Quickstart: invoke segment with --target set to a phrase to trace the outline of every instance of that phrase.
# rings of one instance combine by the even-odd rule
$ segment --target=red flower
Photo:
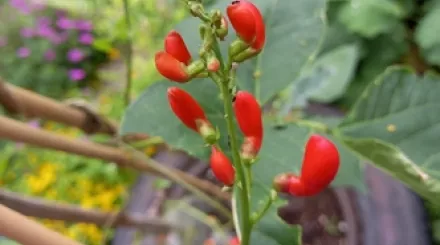
[[[317,189],[321,190],[330,184],[335,178],[339,168],[340,162],[339,154],[337,148],[331,141],[324,137],[316,134],[311,136],[306,144],[304,157],[302,167],[301,173],[300,177],[302,182],[307,186],[312,189]]]
[[[213,172],[213,173],[217,179],[225,185],[227,186],[231,186],[234,184],[235,176],[235,170],[232,165],[229,159],[225,156],[223,152],[219,151],[216,147],[212,147],[212,151],[210,161],[210,165]]]
[[[299,178],[294,174],[292,173],[283,173],[276,176],[273,181],[273,186],[276,191],[283,193],[289,193],[290,183],[294,181]]]
[[[164,44],[165,50],[165,51],[179,61],[185,64],[185,65],[189,65],[191,61],[191,55],[181,35],[177,32],[173,30],[167,34]]]
[[[182,83],[187,82],[190,77],[187,71],[186,72],[186,67],[178,60],[171,55],[163,51],[161,51],[155,54],[155,62],[156,68],[159,72],[162,75],[170,80]]]
[[[249,44],[253,49],[257,50],[261,50],[265,43],[265,27],[264,20],[260,12],[256,6],[252,3],[246,0],[236,0],[231,3],[227,8],[227,14],[232,25],[240,39]]]
[[[234,237],[230,239],[229,244],[230,245],[240,245],[240,241],[239,241],[238,237]]]
[[[288,192],[292,195],[300,197],[303,196],[311,196],[316,194],[320,192],[322,190],[320,189],[315,189],[311,188],[303,183],[302,180],[295,176],[293,178],[292,176],[289,180]]]
[[[241,130],[245,137],[255,137],[261,140],[263,135],[262,114],[260,106],[255,98],[251,93],[244,91],[239,91],[236,95],[234,105],[234,109],[236,118],[239,126]]]
[[[196,100],[187,92],[177,87],[170,87],[167,91],[169,104],[172,110],[175,114],[182,122],[185,125],[189,128],[199,133],[199,129],[204,123],[209,125],[209,123],[203,110]]]

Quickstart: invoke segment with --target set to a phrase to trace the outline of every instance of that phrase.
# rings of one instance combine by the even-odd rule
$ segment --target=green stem
[[[241,161],[238,149],[239,149],[235,127],[233,121],[233,117],[232,100],[227,83],[223,82],[221,85],[221,91],[223,95],[224,104],[225,112],[225,116],[227,124],[228,132],[230,139],[233,161],[237,171],[238,178],[241,184],[242,191],[240,192],[241,208],[240,212],[241,216],[241,245],[249,245],[250,235],[251,231],[250,208],[250,187],[249,182],[247,176],[249,175],[248,171]]]
[[[132,41],[132,34],[130,16],[129,5],[128,0],[123,0],[124,14],[127,31],[128,33],[126,41],[126,85],[124,93],[124,101],[126,107],[130,104],[131,99],[132,77],[132,56],[133,52]]]
[[[222,81],[216,81],[220,88],[224,104],[225,118],[227,125],[228,134],[230,139],[230,146],[232,153],[232,158],[242,190],[240,192],[241,208],[240,212],[241,218],[241,245],[249,245],[252,225],[250,214],[250,191],[251,187],[250,182],[250,167],[244,166],[239,153],[239,147],[237,139],[236,131],[233,119],[233,115],[232,96],[229,90],[230,83],[233,78],[231,78],[232,71],[226,70],[232,63],[227,62],[226,66],[220,50],[217,38],[214,35],[213,40],[213,50],[220,62],[222,71]]]

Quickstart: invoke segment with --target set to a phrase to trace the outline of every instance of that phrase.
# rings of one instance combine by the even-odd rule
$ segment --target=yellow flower
[[[38,194],[47,189],[50,185],[54,183],[56,179],[57,166],[51,163],[47,162],[45,162],[40,166],[38,171],[36,175],[26,175],[25,177],[27,184],[31,190],[32,194]]]
[[[93,243],[91,244],[99,244],[101,241],[103,236],[102,232],[96,225],[90,224],[81,224],[81,234],[82,232],[85,236],[86,234],[87,239]]]
[[[118,193],[117,193],[113,191],[108,191],[108,190],[99,194],[95,197],[96,203],[99,207],[105,211],[110,211],[115,209],[116,208],[114,204],[118,197]]]
[[[95,199],[91,196],[86,194],[81,200],[81,206],[85,208],[91,208],[95,207]]]

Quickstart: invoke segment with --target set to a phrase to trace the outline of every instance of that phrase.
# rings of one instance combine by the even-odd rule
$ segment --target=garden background
[[[163,81],[154,66],[154,53],[163,47],[163,37],[179,23],[191,17],[183,4],[178,0],[0,0],[0,76],[3,82],[52,98],[66,105],[79,107],[120,123],[127,107],[154,83]],[[440,64],[440,38],[437,34],[440,17],[440,1],[404,0],[312,0],[322,8],[318,15],[308,18],[310,29],[298,31],[300,38],[308,38],[311,44],[285,32],[280,38],[287,36],[309,53],[298,59],[308,60],[295,74],[291,74],[288,86],[282,86],[272,105],[280,111],[279,118],[289,118],[289,112],[311,107],[322,111],[322,106],[337,109],[339,114],[349,112],[369,85],[386,78],[416,80],[415,74],[434,74],[432,80],[440,82],[437,74]],[[4,190],[32,197],[108,212],[117,212],[133,198],[132,188],[140,178],[138,172],[118,167],[117,163],[110,164],[105,160],[98,160],[5,140],[0,142],[0,187]],[[111,243],[116,231],[106,224],[80,223],[34,218],[47,227],[73,239],[90,245]],[[11,114],[7,107],[0,107],[1,114],[24,122],[34,128],[42,129],[73,139],[110,145],[114,138],[104,134],[88,135],[83,130],[52,121]],[[421,195],[427,217],[426,223],[427,233],[433,244],[440,244],[440,207],[423,199],[427,195]],[[344,168],[345,176],[337,180],[362,194],[368,191],[363,177],[364,163],[354,159],[359,165]],[[135,147],[147,156],[152,156],[160,149],[154,137],[137,142]],[[192,215],[214,230],[218,229],[215,217],[193,209]],[[306,119],[331,125],[337,125],[341,120],[332,113],[332,117],[311,116]],[[179,25],[191,47],[198,45],[188,29],[189,21]],[[170,187],[170,182],[160,179],[153,182],[158,190]],[[400,128],[389,122],[383,129],[391,134]],[[205,6],[224,6],[226,1],[204,1]],[[303,0],[297,0],[305,11],[314,7]],[[171,207],[183,205],[188,201],[182,198],[178,203],[170,202]],[[15,244],[2,238],[0,245]],[[434,176],[438,176],[434,166],[430,171]],[[298,57],[283,57],[286,62]],[[284,22],[294,22],[285,15]],[[289,51],[291,43],[284,47]],[[391,92],[382,96],[391,97]],[[333,234],[331,228],[325,232]],[[301,47],[291,47],[297,51]],[[398,145],[404,148],[409,145]]]

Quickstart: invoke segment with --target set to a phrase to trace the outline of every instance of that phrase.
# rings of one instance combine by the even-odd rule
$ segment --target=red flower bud
[[[166,77],[167,79],[181,83],[187,82],[189,80],[190,76],[187,72],[185,66],[179,61],[169,54],[163,51],[161,51],[155,54],[155,62],[156,68],[162,76]]]
[[[245,0],[236,0],[231,3],[227,8],[227,14],[232,25],[240,39],[249,44],[253,49],[257,50],[261,50],[265,43],[265,26],[263,18],[259,10],[254,4],[249,1]]]
[[[283,193],[289,193],[289,189],[290,187],[291,179],[293,179],[292,181],[294,181],[299,178],[294,174],[292,173],[283,173],[276,176],[273,181],[273,188],[277,191]]]
[[[255,98],[251,93],[244,91],[239,91],[236,95],[234,105],[234,109],[236,118],[239,126],[241,130],[245,137],[255,137],[262,140],[263,134],[262,114],[260,106]]]
[[[239,241],[238,237],[234,237],[230,239],[229,244],[230,245],[240,245],[240,241]]]
[[[232,165],[230,161],[224,153],[220,151],[215,147],[212,147],[212,151],[210,161],[210,165],[213,172],[213,173],[217,179],[227,186],[231,186],[234,184],[235,176],[235,170]]]
[[[212,72],[216,72],[218,71],[220,67],[220,63],[218,59],[214,56],[210,57],[207,61],[207,67],[208,71]]]
[[[338,150],[336,146],[331,141],[324,137],[316,134],[314,134],[309,139],[306,144],[304,157],[300,177],[302,183],[312,190],[322,191],[326,187],[334,180],[339,169],[340,161]]]
[[[177,87],[170,87],[167,91],[169,104],[172,110],[175,114],[182,122],[185,125],[189,128],[199,133],[199,129],[203,126],[210,125],[203,110],[196,100],[187,92]]]
[[[191,55],[181,35],[177,32],[173,30],[168,33],[168,34],[165,39],[164,45],[165,49],[166,50],[164,51],[173,56],[173,57],[186,65],[189,65],[191,61]]]

